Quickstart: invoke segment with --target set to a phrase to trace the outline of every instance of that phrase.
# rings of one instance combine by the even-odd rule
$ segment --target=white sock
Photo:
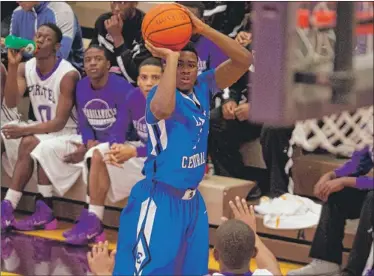
[[[42,196],[46,198],[54,196],[53,195],[53,186],[51,185],[41,185],[39,184],[37,185],[38,191]]]
[[[104,212],[105,207],[103,206],[91,205],[90,203],[88,211],[91,213],[94,213],[102,222],[103,218]]]
[[[88,195],[86,195],[86,203],[89,204],[90,202],[90,196]]]
[[[8,190],[4,199],[5,200],[7,200],[11,202],[13,209],[17,209],[16,208],[22,196],[22,192],[16,191],[12,189],[8,189]]]

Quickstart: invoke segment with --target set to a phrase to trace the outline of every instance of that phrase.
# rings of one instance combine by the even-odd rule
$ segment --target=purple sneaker
[[[54,217],[51,209],[41,200],[37,200],[36,203],[36,211],[30,216],[25,219],[18,221],[17,220],[14,224],[14,228],[18,230],[25,231],[42,230],[40,229],[51,230],[55,230],[57,227],[57,221],[55,217]]]
[[[76,220],[76,224],[70,229],[66,231],[62,234],[64,238],[68,238],[70,235],[74,230],[74,229],[79,222],[80,221],[85,218],[88,214],[88,210],[84,208],[81,213],[77,221]]]
[[[8,259],[11,255],[14,250],[14,248],[13,241],[11,237],[6,235],[1,235],[1,259],[4,260]]]
[[[88,212],[73,228],[66,239],[67,243],[75,245],[86,245],[91,242],[95,242],[105,241],[105,235],[103,227],[101,222],[97,216],[92,213]]]
[[[13,227],[15,220],[13,213],[14,210],[12,206],[10,201],[6,200],[3,200],[1,204],[1,232],[5,231]]]

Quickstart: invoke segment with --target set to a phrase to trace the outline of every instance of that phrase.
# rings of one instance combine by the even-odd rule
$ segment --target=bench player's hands
[[[237,196],[235,199],[235,204],[233,201],[229,201],[229,205],[234,215],[234,218],[242,221],[245,223],[256,233],[256,219],[254,209],[252,205],[248,207],[248,205],[245,199],[243,198],[241,199]],[[225,217],[221,217],[223,221],[229,220]]]
[[[240,121],[244,121],[249,119],[250,104],[248,103],[242,103],[236,108],[235,109],[235,114],[236,118]]]
[[[335,173],[331,171],[325,174],[321,177],[317,183],[314,188],[314,193],[316,197],[322,200],[322,195],[321,193],[323,188],[326,183],[327,182],[332,180],[336,178],[336,177]]]
[[[27,131],[26,127],[24,127],[12,124],[10,124],[2,127],[2,131],[6,139],[17,139],[22,137],[27,136]]]
[[[179,57],[180,53],[178,52],[172,51],[171,49],[165,48],[157,47],[153,45],[148,41],[145,41],[145,46],[152,55],[154,57],[166,60],[170,57],[173,56]]]
[[[252,34],[248,32],[242,31],[241,32],[240,31],[236,37],[235,36],[235,41],[237,42],[244,47],[248,46],[252,41]]]
[[[116,144],[116,143],[111,146],[110,152],[106,153],[105,162],[112,165],[119,167],[122,167],[121,164],[136,156],[136,148],[133,146],[129,144]]]
[[[237,107],[237,103],[235,101],[231,101],[231,100],[222,105],[222,110],[223,118],[227,120],[234,120],[235,118],[235,110]]]
[[[105,243],[100,242],[99,244],[93,246],[92,251],[88,252],[87,256],[89,267],[91,271],[94,275],[100,275],[105,276],[112,275],[114,267],[116,250],[112,250],[112,251],[109,255],[108,245],[108,241],[105,241]]]
[[[13,49],[8,49],[8,66],[10,65],[17,66],[21,63],[23,56],[24,48],[23,48],[19,50]]]
[[[70,144],[72,145],[76,148],[74,152],[71,153],[64,156],[64,162],[67,163],[76,164],[84,160],[84,157],[87,151],[87,149],[85,145],[81,143],[77,143],[73,141],[69,141]]]

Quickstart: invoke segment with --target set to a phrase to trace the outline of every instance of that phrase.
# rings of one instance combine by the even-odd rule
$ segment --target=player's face
[[[196,81],[198,72],[198,60],[196,55],[192,52],[186,51],[182,51],[179,58],[178,62],[177,75],[177,88],[183,92],[187,92],[185,93],[191,92]]]
[[[36,44],[36,50],[35,57],[39,59],[46,58],[47,58],[56,53],[60,45],[61,44],[57,43],[56,34],[52,29],[46,26],[42,26],[36,32],[34,40]]]
[[[110,66],[110,63],[105,56],[105,54],[103,50],[95,48],[90,48],[85,52],[84,57],[84,68],[87,75],[90,79],[101,79],[104,75],[108,74]]]
[[[116,15],[120,14],[123,20],[129,17],[130,17],[137,5],[137,2],[124,1],[120,2],[122,1],[116,2],[118,1],[112,1],[111,4],[111,10],[114,15]]]
[[[159,84],[162,73],[162,71],[161,67],[153,65],[145,65],[141,67],[139,71],[139,75],[137,79],[137,83],[140,89],[144,95],[146,97],[149,92],[154,86]]]
[[[19,1],[17,2],[19,5],[24,11],[31,11],[33,7],[37,5],[39,3],[35,1],[30,2],[26,1]]]

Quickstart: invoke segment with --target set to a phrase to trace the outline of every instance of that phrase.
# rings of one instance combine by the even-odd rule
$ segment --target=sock
[[[16,208],[22,196],[22,192],[16,191],[12,189],[9,188],[4,199],[5,200],[7,200],[11,202],[13,209],[17,209]]]
[[[102,222],[103,219],[104,211],[105,207],[104,206],[92,205],[90,203],[88,210],[90,213],[94,213]]]
[[[52,185],[41,185],[39,184],[37,185],[38,191],[42,196],[46,198],[54,196],[53,195],[53,189]]]
[[[39,196],[36,197],[36,201],[38,200],[42,200],[53,212],[53,198],[52,200],[53,193],[52,195],[53,190],[53,186],[51,185],[42,185],[38,184],[37,187],[38,188]]]

